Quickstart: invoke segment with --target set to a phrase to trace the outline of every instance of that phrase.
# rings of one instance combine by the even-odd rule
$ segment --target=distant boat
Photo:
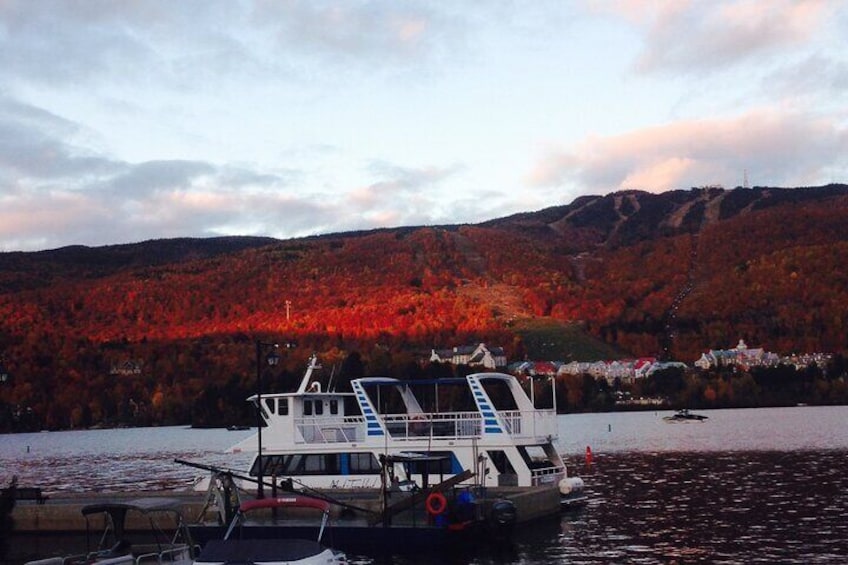
[[[228,432],[229,431],[239,431],[250,430],[252,426],[246,425],[231,425],[227,427]]]
[[[687,409],[680,409],[674,415],[662,417],[665,422],[703,422],[709,418],[706,416],[692,413]]]

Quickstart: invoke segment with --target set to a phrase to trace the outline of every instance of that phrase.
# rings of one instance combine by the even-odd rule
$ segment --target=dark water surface
[[[703,563],[848,563],[848,407],[803,407],[778,409],[703,411],[710,419],[701,424],[667,424],[661,418],[669,412],[562,415],[560,447],[570,464],[570,472],[584,477],[591,499],[584,509],[520,527],[509,546],[464,554],[399,556],[381,560],[351,555],[354,563],[569,563],[582,564],[630,563],[637,564]],[[181,489],[189,485],[196,471],[173,463],[175,457],[221,465],[231,460],[220,451],[251,433],[179,428],[154,428],[9,435],[0,436],[0,482],[16,474],[23,485],[39,485],[49,492],[85,492],[94,490]],[[585,464],[585,446],[592,446],[593,464]],[[246,463],[244,454],[231,465],[241,470]]]
[[[619,453],[595,457],[592,470],[583,474],[593,493],[589,507],[576,514],[562,517],[556,543],[548,536],[527,536],[517,542],[522,562],[625,563],[848,563],[848,451],[777,452]]]

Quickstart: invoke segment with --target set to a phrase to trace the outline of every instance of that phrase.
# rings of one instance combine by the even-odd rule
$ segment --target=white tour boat
[[[400,488],[411,483],[413,475],[448,478],[469,469],[477,475],[473,480],[484,486],[508,486],[527,487],[558,484],[564,503],[585,501],[582,479],[567,476],[566,467],[555,446],[558,432],[556,407],[545,409],[535,408],[533,381],[528,395],[514,375],[490,372],[471,374],[466,377],[408,381],[385,377],[365,377],[351,380],[352,392],[337,392],[323,385],[317,377],[318,361],[314,354],[296,392],[259,394],[247,399],[259,404],[265,428],[232,447],[231,452],[257,452],[248,473],[260,479],[290,479],[296,485],[312,489],[381,488],[381,456],[412,455],[413,461],[400,468],[393,479]],[[413,462],[416,454],[422,455],[422,462]]]

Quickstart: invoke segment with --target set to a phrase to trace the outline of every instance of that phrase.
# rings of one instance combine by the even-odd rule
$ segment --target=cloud
[[[170,237],[261,234],[284,238],[395,225],[431,223],[441,213],[439,187],[465,170],[460,164],[443,167],[404,167],[385,161],[373,161],[367,164],[367,174],[377,180],[351,190],[347,195],[299,193],[297,183],[309,173],[295,168],[284,168],[273,172],[242,165],[219,165],[200,160],[162,159],[133,163],[108,157],[80,147],[72,141],[84,134],[80,126],[37,108],[0,97],[0,250],[23,250],[56,247],[70,243],[97,245]]]
[[[643,49],[638,58],[637,69],[643,72],[672,71],[690,74],[722,68],[769,55],[784,55],[800,45],[813,41],[829,17],[837,11],[839,2],[827,0],[722,0],[707,2],[680,1],[660,3],[643,0],[622,0],[609,5],[603,5],[602,10],[624,18],[645,31]]]
[[[149,18],[144,17],[143,3],[118,4],[105,1],[69,2],[45,0],[36,9],[28,2],[0,2],[0,72],[4,76],[40,83],[56,84],[86,81],[111,70],[127,72],[130,68],[138,69],[141,62],[150,59],[155,53],[131,30],[140,28]]]
[[[369,164],[369,172],[380,179],[367,185],[357,187],[349,191],[345,207],[351,210],[357,219],[355,228],[349,223],[345,224],[355,229],[391,226],[428,224],[433,222],[443,214],[442,195],[439,189],[442,184],[464,171],[465,167],[459,163],[446,167],[427,167],[415,168],[401,166],[383,161],[379,161]]]
[[[835,104],[840,108],[844,108],[846,99],[848,99],[848,60],[841,60],[819,53],[815,53],[788,64],[765,75],[762,80],[762,89],[779,92],[783,96],[790,99],[806,99],[811,97],[815,99],[814,103],[819,107]]]
[[[845,125],[828,119],[774,109],[752,111],[731,119],[683,121],[614,136],[589,138],[567,151],[549,149],[525,178],[531,187],[555,186],[571,188],[585,194],[632,188],[658,192],[667,190],[714,184],[740,186],[746,170],[753,183],[771,186],[795,186],[828,182],[834,163],[844,172],[848,167],[848,132]]]
[[[453,56],[462,48],[462,11],[445,10],[426,3],[403,3],[385,2],[345,3],[209,0],[114,2],[107,0],[80,1],[40,0],[36,8],[31,2],[0,2],[0,76],[7,84],[37,86],[78,86],[84,84],[115,88],[114,77],[128,89],[167,85],[174,89],[195,90],[209,84],[224,83],[233,77],[288,77],[301,81],[313,81],[318,77],[403,67],[410,61],[421,63]]]
[[[285,238],[352,229],[475,221],[563,202],[562,188],[581,194],[630,187],[658,190],[708,184],[738,185],[746,169],[753,184],[805,184],[838,180],[846,172],[845,103],[848,67],[840,31],[847,15],[839,2],[824,0],[621,2],[579,5],[558,2],[516,3],[349,2],[249,0],[113,1],[0,1],[0,249],[32,249],[76,243],[96,245],[166,237],[257,233]],[[528,161],[528,145],[541,138],[571,140],[550,145],[527,173],[526,187],[514,180]]]
[[[291,179],[297,177],[297,171],[284,171],[284,175],[234,166],[220,166],[203,161],[163,160],[132,163],[111,158],[84,148],[74,141],[84,136],[84,128],[36,107],[0,96],[0,250],[29,249],[60,246],[67,243],[102,244],[166,237],[217,235],[222,227],[235,221],[240,225],[258,225],[260,229],[274,229],[285,212],[293,210],[309,211],[315,209],[286,194]]]
[[[253,21],[258,27],[270,29],[282,50],[295,49],[302,53],[310,53],[329,62],[363,62],[384,64],[410,57],[425,57],[437,47],[436,39],[445,40],[444,32],[451,27],[441,13],[430,5],[417,3],[329,3],[298,1],[284,3],[269,0],[254,2]]]
[[[115,165],[108,158],[90,153],[72,142],[82,134],[83,128],[69,121],[33,106],[0,96],[0,180],[27,178],[69,178],[92,172],[112,170]]]

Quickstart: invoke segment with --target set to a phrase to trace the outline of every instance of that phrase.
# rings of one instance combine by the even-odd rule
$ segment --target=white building
[[[489,348],[483,342],[476,346],[463,346],[455,347],[451,349],[431,350],[430,362],[449,363],[455,365],[480,366],[491,369],[506,367],[507,363],[506,355],[502,347],[495,347]]]
[[[705,353],[695,362],[695,366],[704,369],[708,369],[713,367],[732,366],[738,366],[745,369],[755,366],[774,366],[778,364],[780,360],[778,355],[766,351],[762,348],[749,348],[741,338],[735,349],[727,350],[711,350]]]

